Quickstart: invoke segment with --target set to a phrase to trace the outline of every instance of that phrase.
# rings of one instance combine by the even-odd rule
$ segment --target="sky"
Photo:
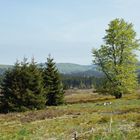
[[[140,38],[140,0],[0,0],[0,64],[14,64],[17,59],[21,61],[25,57],[29,58],[34,57],[38,63],[45,62],[49,53],[54,58],[55,62],[60,63],[74,63],[86,65],[92,64],[92,48],[99,48],[103,42],[102,38],[104,37],[105,33],[105,29],[107,29],[110,21],[116,18],[124,18],[125,21],[133,23],[135,31],[137,32],[137,38]]]

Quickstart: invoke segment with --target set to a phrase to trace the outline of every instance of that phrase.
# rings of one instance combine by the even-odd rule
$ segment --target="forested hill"
[[[77,76],[93,76],[98,77],[102,75],[101,72],[100,73],[97,69],[97,66],[95,65],[82,65],[70,63],[57,63],[56,65],[58,69],[61,74],[68,74],[72,75],[70,74]],[[6,69],[11,68],[12,68],[12,65],[0,65],[0,75],[2,75],[5,71]],[[139,61],[138,66],[140,66],[140,62]],[[140,70],[138,70],[138,73],[140,73]],[[40,64],[38,65],[42,65],[44,64]]]
[[[96,68],[96,65],[82,65],[70,63],[57,63],[56,65],[60,73],[65,74],[70,74],[79,75],[94,76],[98,76],[99,74],[99,73]],[[5,70],[12,67],[12,65],[0,65],[0,74],[3,74]],[[45,65],[43,64],[38,64],[41,65]]]
[[[0,75],[2,75],[7,69],[12,67],[12,65],[0,65]]]
[[[56,65],[60,73],[67,74],[75,73],[82,72],[90,71],[91,69],[91,71],[96,70],[96,66],[94,65],[82,65],[70,63],[57,63]]]

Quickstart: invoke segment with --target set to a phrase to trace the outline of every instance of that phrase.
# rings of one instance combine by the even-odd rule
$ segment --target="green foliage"
[[[23,62],[19,63],[17,62],[13,68],[6,71],[2,86],[2,91],[3,95],[1,99],[1,101],[3,104],[1,110],[2,112],[17,111],[23,111],[31,109],[39,109],[44,107],[45,105],[44,87],[43,82],[42,74],[37,67],[35,62],[34,61],[33,59],[31,63],[27,63],[27,59],[24,59]]]
[[[0,75],[0,88],[1,90],[1,86],[3,79],[3,75]]]
[[[49,58],[47,58],[46,68],[45,66],[44,71],[44,83],[46,91],[46,105],[58,105],[63,103],[64,93],[62,83],[60,80],[60,77],[57,69],[55,63],[54,63],[52,58],[49,55]]]
[[[97,49],[93,50],[93,54],[95,59],[94,62],[98,65],[100,70],[104,72],[105,75],[107,80],[106,82],[106,86],[107,92],[113,95],[115,95],[116,98],[120,98],[123,93],[130,93],[136,88],[137,84],[137,76],[136,72],[137,66],[137,61],[135,51],[139,49],[139,44],[137,39],[136,38],[136,33],[133,28],[133,25],[126,22],[122,19],[116,19],[112,21],[111,21],[109,25],[109,27],[106,31],[106,34],[104,38],[105,45],[102,45],[100,49],[96,50]]]

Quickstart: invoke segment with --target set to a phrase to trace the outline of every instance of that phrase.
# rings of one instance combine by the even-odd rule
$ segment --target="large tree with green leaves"
[[[19,63],[17,62],[14,66],[14,67],[6,71],[2,85],[2,90],[3,96],[1,97],[1,101],[2,105],[1,108],[1,112],[20,111],[23,111],[33,109],[40,109],[44,107],[45,107],[45,102],[46,100],[44,94],[44,88],[42,74],[39,69],[38,69],[36,64],[33,59],[31,63],[28,63],[26,58],[25,60],[24,58],[23,62]]]
[[[56,67],[55,62],[54,64],[52,57],[51,59],[50,54],[48,58],[47,57],[47,62],[44,64],[46,64],[44,70],[44,83],[46,91],[46,105],[56,105],[54,106],[62,104],[64,101],[64,93],[62,83],[60,79],[60,76],[57,68]]]
[[[93,52],[94,59],[94,63],[98,65],[100,70],[104,72],[106,79],[106,91],[111,94],[115,96],[117,98],[121,98],[123,93],[130,93],[136,88],[137,84],[137,76],[136,72],[137,66],[137,59],[135,51],[139,49],[139,40],[136,39],[136,33],[133,28],[133,24],[125,22],[124,19],[116,19],[112,21],[111,21],[107,30],[106,29],[106,34],[104,38],[103,37],[105,44],[103,45],[98,49],[94,49]]]

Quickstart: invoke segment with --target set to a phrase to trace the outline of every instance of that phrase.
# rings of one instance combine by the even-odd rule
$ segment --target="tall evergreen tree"
[[[47,62],[45,63],[46,65],[44,69],[44,83],[46,90],[46,105],[59,105],[63,103],[64,102],[63,98],[64,100],[64,93],[62,83],[60,80],[60,76],[57,68],[56,67],[55,62],[54,64],[52,57],[51,59],[50,54],[48,58],[47,57]]]
[[[19,80],[20,82],[19,77],[21,68],[19,63],[17,62],[16,62],[14,67],[12,69],[8,69],[5,73],[5,74],[2,85],[2,91],[3,97],[2,95],[0,99],[2,104],[1,107],[0,111],[3,112],[7,112],[17,110],[18,106],[20,106],[21,102],[20,101],[21,96],[19,88],[20,86]]]
[[[2,105],[1,112],[18,111],[23,111],[31,109],[40,109],[44,107],[45,107],[45,103],[44,88],[42,74],[38,69],[34,61],[34,60],[29,64],[28,62],[27,64],[27,59],[24,59],[23,62],[19,63],[17,62],[13,68],[8,70],[5,74],[5,75],[2,86],[3,97],[1,99]]]
[[[38,67],[37,67],[36,63],[33,58],[30,64],[28,66],[26,71],[26,67],[25,70],[23,65],[22,69],[23,67],[22,73],[23,71],[22,76],[22,77],[26,78],[24,79],[26,83],[23,83],[24,88],[22,89],[26,90],[23,92],[26,94],[25,99],[25,105],[30,109],[35,109],[33,108],[40,109],[45,107],[45,100],[46,102],[45,98],[43,80],[42,73]]]

